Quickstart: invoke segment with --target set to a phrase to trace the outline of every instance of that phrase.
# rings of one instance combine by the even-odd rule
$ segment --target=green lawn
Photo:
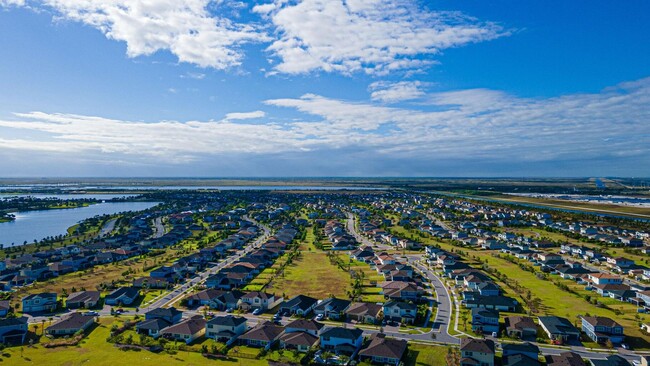
[[[284,273],[276,277],[267,289],[268,292],[283,293],[289,298],[301,294],[314,297],[318,299],[323,299],[332,295],[339,298],[348,298],[348,292],[351,288],[351,282],[349,274],[343,271],[335,265],[331,264],[327,256],[327,252],[322,250],[318,250],[313,244],[314,237],[311,229],[308,227],[306,240],[300,243],[301,255],[290,265],[286,267]]]
[[[38,343],[32,347],[27,346],[6,348],[0,358],[1,363],[11,365],[63,365],[67,366],[88,365],[104,365],[108,366],[121,365],[145,365],[158,366],[162,365],[171,366],[175,365],[198,366],[208,363],[216,365],[238,365],[241,360],[241,365],[267,365],[267,360],[243,359],[239,360],[235,359],[228,361],[216,361],[208,360],[195,352],[179,352],[173,355],[163,352],[158,354],[145,351],[120,351],[111,344],[106,342],[113,319],[107,318],[101,320],[101,324],[85,339],[77,347],[63,347],[46,349]]]
[[[447,355],[448,347],[444,346],[431,345],[415,344],[411,343],[408,347],[408,354],[404,361],[405,365],[410,366],[419,366],[442,365],[446,364],[445,356]]]

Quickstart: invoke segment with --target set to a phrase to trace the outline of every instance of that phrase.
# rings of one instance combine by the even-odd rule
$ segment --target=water
[[[21,245],[26,241],[31,244],[35,239],[40,240],[46,237],[66,234],[68,228],[85,219],[99,215],[112,214],[128,211],[141,211],[155,206],[157,202],[107,202],[78,208],[34,211],[22,212],[15,213],[16,220],[11,222],[0,223],[0,243],[6,247],[12,244]]]
[[[48,194],[44,193],[30,194],[12,194],[0,193],[0,200],[15,197],[25,197],[44,198],[64,200],[85,199],[106,200],[110,200],[116,198],[128,197],[129,198],[138,196],[137,195],[125,194],[95,194],[91,193],[85,194]]]

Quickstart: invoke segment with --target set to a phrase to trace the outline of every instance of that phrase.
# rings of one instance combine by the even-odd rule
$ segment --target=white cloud
[[[423,97],[425,93],[422,88],[427,84],[419,81],[405,81],[393,83],[381,81],[372,83],[369,87],[370,92],[371,90],[371,99],[377,101],[388,103],[392,103],[409,100],[417,99]]]
[[[267,36],[254,25],[237,23],[222,14],[214,14],[214,12],[226,12],[224,1],[201,0],[40,0],[43,4],[56,12],[58,19],[77,21],[98,29],[110,39],[127,42],[127,56],[132,57],[152,54],[158,51],[167,50],[177,56],[180,61],[217,69],[225,69],[242,64],[243,53],[238,46],[251,42],[259,42],[267,40]]]
[[[488,22],[482,22],[457,12],[431,11],[420,6],[413,0],[306,0],[297,2],[282,0],[275,0],[274,2],[256,6],[253,10],[270,19],[279,35],[278,39],[267,49],[281,60],[274,70],[285,73],[295,74],[321,70],[328,72],[339,72],[347,74],[359,71],[374,74],[385,74],[395,70],[418,69],[432,64],[431,56],[447,48],[493,39],[506,34],[500,25]]]
[[[235,112],[226,114],[225,120],[240,120],[253,119],[260,118],[264,117],[267,114],[263,111],[257,110],[259,111],[247,112]]]
[[[148,163],[185,163],[224,155],[235,156],[260,157],[282,153],[293,161],[317,159],[320,165],[347,158],[349,150],[361,154],[378,166],[383,159],[406,166],[415,161],[443,161],[454,164],[460,161],[488,162],[497,160],[510,164],[522,164],[573,160],[588,164],[596,159],[625,159],[648,162],[650,131],[650,78],[617,85],[598,93],[569,95],[553,98],[520,98],[498,91],[478,89],[426,94],[422,99],[430,101],[430,105],[419,104],[408,108],[387,107],[370,102],[351,102],[310,94],[301,97],[269,100],[264,103],[272,107],[290,108],[308,115],[310,121],[273,119],[283,123],[238,123],[237,120],[275,116],[269,110],[261,111],[229,113],[220,121],[176,121],[138,122],[68,114],[56,114],[40,112],[17,113],[13,119],[0,120],[0,151],[39,151],[86,155],[98,160],[109,161],[117,156],[124,160]],[[310,151],[309,159],[302,154]]]
[[[25,6],[25,0],[0,0],[0,7],[19,6]]]

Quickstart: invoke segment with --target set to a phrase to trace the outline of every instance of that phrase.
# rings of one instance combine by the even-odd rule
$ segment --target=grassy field
[[[442,346],[427,345],[410,343],[408,347],[408,354],[403,363],[408,366],[418,366],[441,365],[445,365],[445,357],[448,351],[448,347]]]
[[[110,318],[104,318],[95,330],[77,346],[53,348],[47,349],[40,345],[5,348],[0,358],[0,363],[12,365],[58,365],[67,366],[90,365],[146,365],[155,366],[162,365],[171,366],[175,365],[196,366],[208,363],[216,365],[250,365],[255,366],[268,364],[266,360],[246,359],[233,359],[225,361],[219,360],[215,361],[206,359],[196,352],[179,352],[173,355],[163,352],[157,354],[146,351],[121,351],[105,340],[109,336],[111,324],[115,321]]]
[[[339,298],[348,298],[348,292],[351,288],[350,280],[350,276],[335,265],[331,264],[325,251],[319,250],[314,246],[314,236],[311,228],[308,227],[306,239],[300,243],[301,256],[295,260],[292,264],[286,267],[284,273],[273,280],[267,291],[279,293],[283,293],[290,298],[296,295],[302,294],[319,299],[323,299],[332,296]]]

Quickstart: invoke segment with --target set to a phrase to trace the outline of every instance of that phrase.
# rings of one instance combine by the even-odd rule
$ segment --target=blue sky
[[[264,0],[243,2],[230,0],[0,0],[0,167],[5,177],[40,176],[648,176],[650,164],[650,3],[643,1],[558,1]]]

